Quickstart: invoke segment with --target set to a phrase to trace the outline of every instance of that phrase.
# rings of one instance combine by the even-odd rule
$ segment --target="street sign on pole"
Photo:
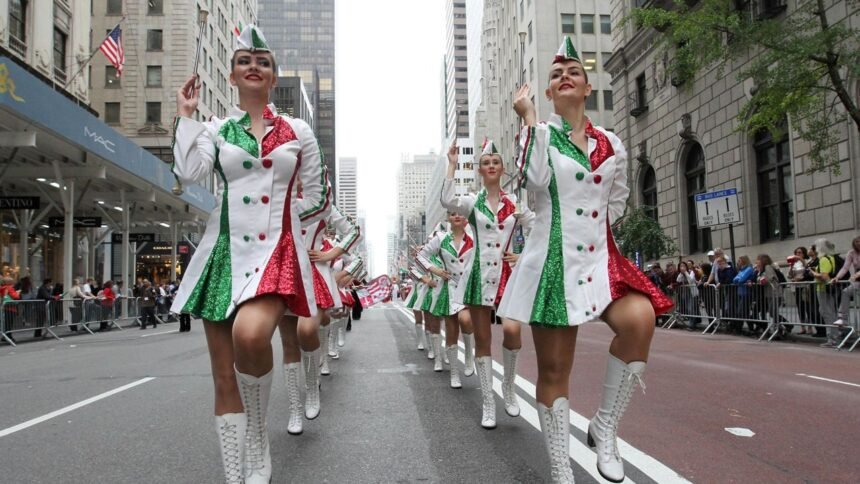
[[[697,194],[695,198],[697,217],[697,224],[699,228],[707,227],[725,224],[733,224],[741,222],[737,191],[733,188],[707,193]]]

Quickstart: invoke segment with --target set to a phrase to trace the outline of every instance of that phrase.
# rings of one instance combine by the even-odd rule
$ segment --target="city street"
[[[645,379],[646,392],[637,391],[620,431],[629,482],[856,482],[860,467],[856,454],[860,424],[860,353],[836,352],[801,343],[759,343],[747,338],[658,329]],[[85,482],[213,483],[221,478],[212,411],[212,389],[206,345],[199,321],[188,335],[176,333],[176,323],[143,332],[135,329],[0,347],[0,480],[6,483]],[[533,397],[536,368],[529,330],[524,327],[518,382],[522,417],[506,417],[501,400],[501,326],[493,326],[498,428],[491,431],[480,429],[480,392],[476,375],[463,380],[463,390],[448,389],[448,373],[435,373],[424,352],[415,351],[412,317],[395,302],[367,310],[349,334],[340,360],[332,362],[332,376],[323,377],[322,412],[318,420],[306,421],[303,436],[287,435],[286,400],[281,369],[277,366],[269,412],[269,425],[276,482],[546,482],[550,476]],[[584,429],[598,402],[611,332],[603,325],[589,325],[581,329],[572,382],[571,451],[577,482],[602,482],[594,467],[595,455],[585,444]]]

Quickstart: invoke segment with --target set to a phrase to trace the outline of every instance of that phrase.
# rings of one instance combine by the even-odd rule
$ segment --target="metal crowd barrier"
[[[847,349],[852,352],[860,341],[857,336],[860,332],[860,283],[850,283],[842,282],[831,284],[823,288],[827,295],[823,300],[829,305],[831,319],[835,321],[835,315],[842,298],[851,298],[846,304],[845,325],[840,327],[821,319],[820,288],[815,282],[793,282],[776,285],[756,284],[736,285],[732,284],[712,285],[681,285],[676,287],[672,295],[675,305],[674,311],[662,327],[669,329],[681,320],[694,329],[699,321],[708,322],[701,334],[714,334],[721,329],[740,333],[745,323],[754,332],[761,332],[758,339],[771,341],[778,336],[790,333],[795,325],[811,327],[824,327],[833,332],[838,332],[836,349],[843,349],[854,336],[854,343]]]
[[[40,300],[14,300],[3,302],[0,306],[0,338],[15,346],[12,333],[32,331],[36,337],[41,337],[44,331],[59,340],[60,339],[51,329],[50,321],[52,316],[50,310],[50,301]]]

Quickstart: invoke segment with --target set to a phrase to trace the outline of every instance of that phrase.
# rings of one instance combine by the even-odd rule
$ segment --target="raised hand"
[[[199,92],[201,85],[199,79],[196,75],[192,75],[179,89],[176,94],[177,102],[177,113],[179,116],[192,117],[197,108],[199,100]]]
[[[459,154],[459,149],[457,145],[456,146],[456,139],[448,149],[447,157],[449,164],[456,166],[458,162]]]
[[[513,107],[518,116],[523,119],[526,126],[533,126],[536,122],[536,110],[531,98],[530,86],[526,83],[517,90],[514,99]]]

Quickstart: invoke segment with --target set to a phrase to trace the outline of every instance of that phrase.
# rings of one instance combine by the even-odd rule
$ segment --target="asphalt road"
[[[860,469],[856,455],[860,440],[860,354],[837,353],[806,345],[756,343],[742,338],[658,330],[645,379],[647,391],[636,395],[621,429],[629,482],[856,482]],[[144,331],[134,329],[0,347],[0,481],[7,483],[88,482],[217,483],[221,476],[212,413],[212,390],[207,352],[201,326],[195,320],[191,334],[177,334],[175,323]],[[496,365],[498,428],[489,432],[480,428],[480,392],[476,376],[463,379],[463,390],[448,389],[448,373],[434,373],[423,352],[416,351],[409,313],[392,304],[366,311],[350,333],[341,359],[332,363],[333,376],[323,377],[322,416],[306,423],[303,436],[289,436],[286,431],[286,399],[280,367],[277,371],[268,415],[276,482],[493,482],[546,482],[548,463],[532,397],[536,371],[530,335],[525,328],[518,387],[523,414],[519,419],[505,416],[500,396],[501,365]],[[584,444],[584,426],[598,402],[610,332],[601,324],[582,329],[572,379],[571,453],[577,482],[598,482],[593,454]],[[748,429],[756,435],[746,438],[727,432],[726,428]],[[501,349],[496,342],[493,356],[500,362]]]

